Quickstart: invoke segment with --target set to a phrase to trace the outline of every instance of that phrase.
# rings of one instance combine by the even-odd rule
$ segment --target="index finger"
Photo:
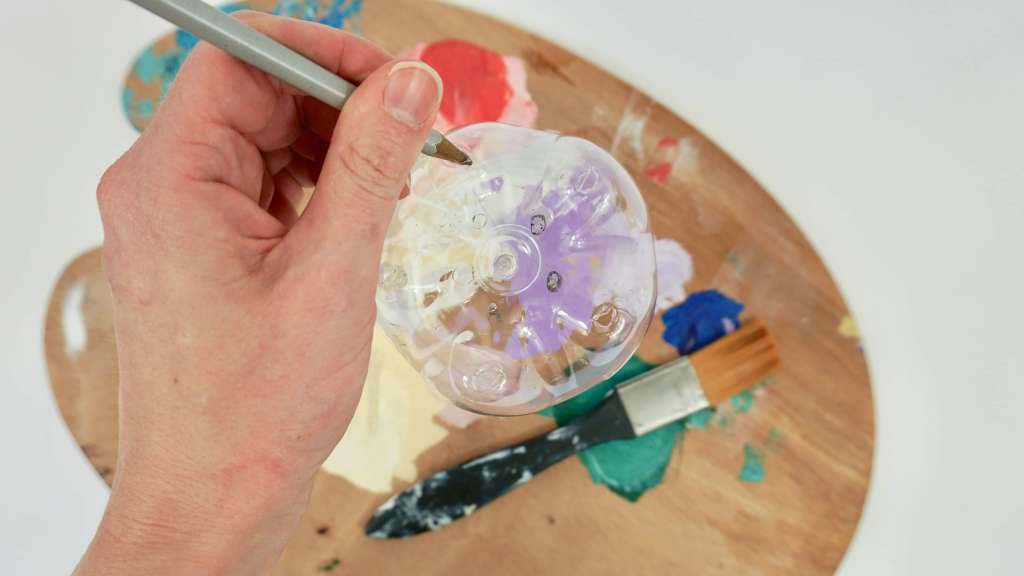
[[[187,134],[189,128],[199,128],[210,123],[227,127],[241,134],[252,134],[264,131],[270,123],[281,96],[303,94],[297,89],[264,74],[223,52],[208,48],[192,55],[211,60],[206,66],[184,66],[178,78],[194,75],[202,76],[187,82],[189,94],[185,100],[192,109],[190,114],[175,115]],[[238,12],[233,15],[264,34],[322,66],[329,71],[357,84],[376,69],[390,60],[390,55],[382,49],[351,33],[320,24],[255,12]],[[263,81],[254,82],[254,74],[268,79],[274,90],[267,90],[268,84]],[[169,98],[165,105],[178,105]]]
[[[375,70],[392,59],[391,55],[379,47],[352,33],[317,23],[276,16],[258,12],[240,12],[240,18],[258,30],[347,80],[357,84],[362,82]]]

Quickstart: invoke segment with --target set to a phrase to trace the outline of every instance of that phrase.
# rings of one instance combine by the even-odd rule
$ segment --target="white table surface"
[[[823,255],[860,322],[873,378],[877,421],[876,459],[865,515],[840,572],[845,575],[1022,574],[1024,535],[1024,372],[1018,347],[1023,343],[1024,247],[1024,5],[1018,2],[844,1],[711,2],[636,0],[630,2],[461,0],[465,3],[534,31],[598,63],[664,102],[725,148],[780,200]],[[75,255],[102,242],[93,191],[100,173],[135,137],[119,108],[121,79],[136,52],[168,27],[123,2],[6,0],[0,18],[0,159],[8,209],[0,230],[0,432],[0,570],[11,575],[69,573],[99,519],[108,492],[64,428],[48,388],[42,348],[43,315],[50,288],[63,266]]]

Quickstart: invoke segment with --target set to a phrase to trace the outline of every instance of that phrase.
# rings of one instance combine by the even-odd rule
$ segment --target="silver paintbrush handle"
[[[314,62],[238,20],[200,0],[128,0],[133,3],[265,72],[293,86],[299,90],[339,110],[354,90],[355,86]],[[455,161],[469,164],[468,157],[449,144],[453,150],[439,149],[447,142],[440,133],[432,130],[422,149],[423,154]]]
[[[305,57],[290,49],[242,22],[200,0],[128,0],[139,6],[229,53],[243,61],[284,81],[305,93],[339,110],[355,88],[353,85]]]

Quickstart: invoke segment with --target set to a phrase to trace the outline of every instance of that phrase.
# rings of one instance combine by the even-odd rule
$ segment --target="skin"
[[[208,45],[200,44],[181,70],[167,98],[145,133],[103,176],[97,193],[105,234],[104,266],[113,291],[120,376],[119,456],[108,508],[75,574],[259,574],[271,571],[308,501],[315,473],[349,426],[366,373],[375,314],[374,296],[384,233],[440,102],[440,79],[422,63],[396,63],[384,51],[352,35],[319,25],[259,14],[237,16],[336,73],[361,84],[340,114]],[[303,186],[316,186],[304,212]]]

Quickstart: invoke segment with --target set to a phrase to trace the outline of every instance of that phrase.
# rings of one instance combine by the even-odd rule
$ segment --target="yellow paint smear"
[[[860,338],[860,331],[854,319],[849,315],[845,315],[841,321],[838,327],[839,334],[847,338]]]
[[[432,393],[430,387],[402,355],[382,331],[375,327],[368,373],[357,410],[344,437],[325,462],[323,468],[329,473],[343,477],[364,490],[381,493],[391,492],[393,480],[415,481],[417,475],[415,460],[419,455],[442,440],[447,434],[447,430],[435,422],[433,416],[443,409],[444,403]]]

